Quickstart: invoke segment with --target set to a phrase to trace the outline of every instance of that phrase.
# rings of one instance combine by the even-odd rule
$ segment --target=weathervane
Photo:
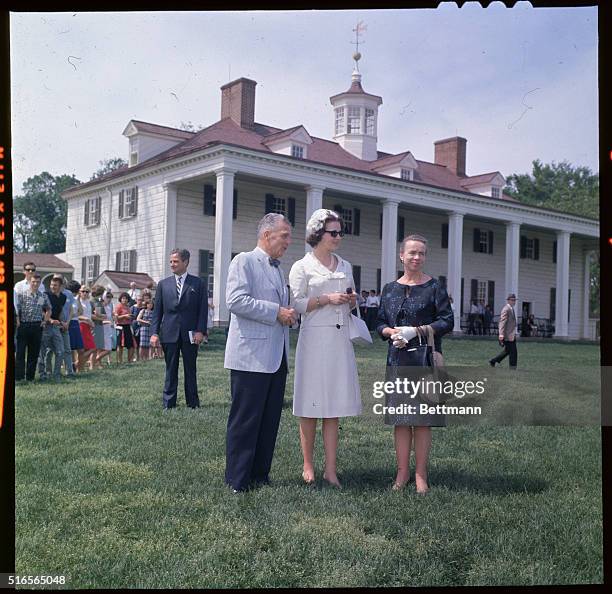
[[[356,46],[356,50],[353,56],[354,61],[355,59],[355,67],[358,72],[358,62],[361,57],[361,53],[359,52],[360,36],[367,28],[363,21],[359,21],[356,25],[354,29],[352,30],[355,34],[355,42],[350,42]],[[361,43],[365,43],[363,40]]]

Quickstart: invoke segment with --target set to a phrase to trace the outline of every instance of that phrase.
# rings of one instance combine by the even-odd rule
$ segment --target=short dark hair
[[[124,296],[130,301],[130,297],[128,293],[124,291],[125,292],[121,292],[119,296],[119,301],[120,303]]]
[[[41,274],[35,271],[33,274],[32,278],[35,279],[42,279]]]
[[[35,270],[36,268],[36,264],[34,262],[30,261],[23,263],[23,267],[24,271],[28,266],[34,266]]]
[[[62,285],[64,284],[64,280],[63,276],[58,274],[54,274],[52,277],[50,282],[57,281]]]
[[[182,261],[189,261],[190,259],[190,252],[186,249],[182,249],[176,248],[171,251],[170,256],[177,254]]]
[[[68,290],[73,293],[73,294],[78,292],[82,284],[75,280],[72,280],[68,283],[67,288]]]
[[[312,248],[316,247],[321,240],[325,232],[326,225],[330,222],[339,222],[341,230],[345,228],[342,219],[339,214],[334,211],[328,211],[334,214],[328,215],[325,219],[323,225],[319,230],[314,232],[310,234],[306,237],[306,241]]]

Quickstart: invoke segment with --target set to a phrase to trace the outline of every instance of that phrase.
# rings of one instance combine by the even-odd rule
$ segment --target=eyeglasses
[[[342,237],[344,236],[344,232],[343,231],[331,230],[324,230],[324,233],[328,233],[334,238],[338,237],[338,236]]]
[[[36,268],[25,268],[24,270],[28,272],[35,272],[36,270]]]
[[[81,290],[80,292],[83,293],[88,294],[91,292],[88,290]]]

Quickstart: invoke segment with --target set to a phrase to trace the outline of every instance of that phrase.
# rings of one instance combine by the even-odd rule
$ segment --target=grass
[[[185,408],[181,392],[178,410],[161,413],[162,361],[154,361],[90,373],[71,382],[16,387],[16,571],[23,575],[67,575],[67,588],[274,587],[508,585],[602,583],[601,433],[599,427],[451,427],[435,429],[430,465],[431,493],[424,498],[415,494],[413,482],[403,493],[389,491],[395,468],[391,429],[361,417],[341,420],[339,463],[343,491],[300,484],[301,460],[296,420],[291,413],[292,374],[289,379],[272,473],[273,485],[232,497],[223,483],[225,428],[229,405],[229,376],[222,366],[224,337],[215,333],[197,361],[202,408],[195,411]],[[569,365],[598,366],[598,348],[592,345],[528,343],[519,345],[519,367],[562,371]],[[468,366],[485,361],[496,347],[488,341],[449,340],[445,342],[446,361]],[[376,340],[374,347],[356,349],[361,374],[384,366],[385,345]],[[318,476],[321,472],[322,450],[317,444]]]

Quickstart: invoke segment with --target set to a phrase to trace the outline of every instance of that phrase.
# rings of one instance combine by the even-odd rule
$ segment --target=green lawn
[[[68,588],[275,587],[499,585],[602,583],[601,433],[599,427],[451,427],[435,429],[430,466],[431,493],[424,498],[415,494],[413,482],[405,492],[390,492],[395,467],[391,428],[362,417],[342,420],[338,462],[343,491],[301,485],[301,459],[296,420],[291,413],[292,375],[289,380],[272,472],[274,485],[234,497],[223,484],[225,428],[229,405],[229,373],[222,368],[224,339],[220,332],[200,354],[198,365],[202,409],[185,409],[182,391],[179,395],[180,408],[165,414],[161,411],[162,362],[154,361],[90,373],[73,382],[16,387],[16,572],[23,575],[66,575]],[[525,369],[547,368],[552,375],[571,366],[598,367],[598,346],[573,344],[529,343],[519,345],[519,365]],[[497,350],[494,341],[446,340],[446,362],[465,365],[483,364]],[[378,340],[373,347],[356,350],[361,372],[384,366],[385,345]],[[321,475],[322,445],[317,444],[318,470]]]

